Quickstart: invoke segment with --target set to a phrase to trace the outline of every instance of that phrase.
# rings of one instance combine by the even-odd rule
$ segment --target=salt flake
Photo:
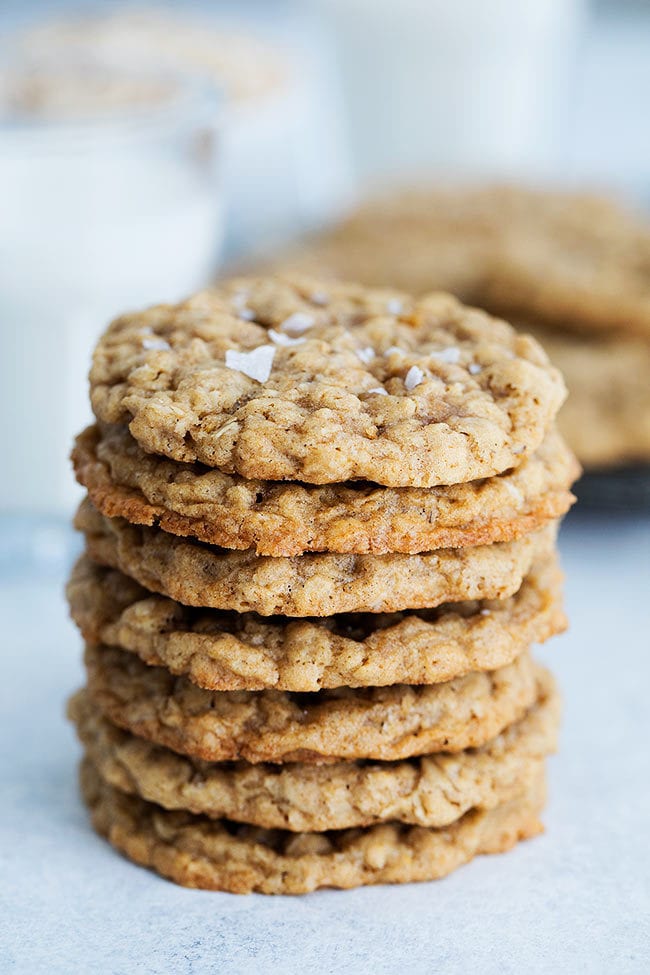
[[[243,320],[250,321],[255,318],[255,314],[253,310],[247,307],[242,307],[238,312],[238,317]]]
[[[398,315],[402,312],[403,308],[403,302],[398,299],[392,299],[387,302],[386,309],[391,314]]]
[[[262,345],[249,352],[241,352],[230,349],[226,351],[225,360],[226,367],[239,372],[261,383],[266,382],[269,378],[276,349],[271,345]]]
[[[171,348],[170,344],[165,340],[161,338],[153,338],[151,339],[147,338],[142,340],[142,346],[144,350],[156,350],[161,351],[170,350]]]
[[[369,395],[370,394],[383,395],[387,397],[388,393],[386,389],[382,387],[375,387],[368,390]]]
[[[517,445],[512,447],[512,453],[516,455],[518,455],[524,452],[525,450],[525,446],[521,445]]]
[[[405,378],[405,387],[409,392],[422,383],[425,377],[423,372],[419,367],[414,365],[409,370]]]
[[[316,320],[313,316],[303,312],[296,312],[283,321],[280,326],[281,330],[289,334],[298,335],[310,328],[315,324]]]
[[[303,337],[299,337],[293,338],[287,335],[278,332],[273,329],[269,329],[268,335],[272,342],[278,345],[286,347],[298,345],[303,343],[307,340]]]
[[[374,349],[371,347],[364,347],[356,350],[356,354],[361,361],[366,364],[370,363],[375,357],[376,354]]]
[[[468,370],[471,375],[478,375],[482,370],[482,366],[477,363],[472,363],[468,365]]]
[[[321,291],[317,291],[310,294],[310,299],[312,303],[319,306],[323,306],[327,304],[329,300],[329,295],[325,292]]]
[[[452,346],[437,352],[430,353],[431,357],[448,364],[455,364],[459,362],[460,358],[460,349]]]
[[[396,354],[404,356],[406,353],[404,350],[397,346],[390,346],[384,351],[384,356],[388,356],[392,354]]]

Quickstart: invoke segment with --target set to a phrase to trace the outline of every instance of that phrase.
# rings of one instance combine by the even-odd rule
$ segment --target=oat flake
[[[273,329],[269,329],[268,335],[272,342],[278,345],[286,347],[302,344],[306,341],[306,338],[300,337],[293,338],[285,334],[280,333]]]

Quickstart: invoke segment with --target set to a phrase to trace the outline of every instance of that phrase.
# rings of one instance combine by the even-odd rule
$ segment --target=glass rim
[[[102,70],[107,78],[110,71],[118,81],[160,83],[169,90],[158,100],[148,104],[124,104],[90,113],[86,110],[77,114],[37,112],[6,112],[0,104],[0,139],[18,143],[37,144],[42,141],[54,144],[59,140],[69,146],[73,143],[81,145],[88,140],[127,138],[136,141],[153,137],[166,131],[185,127],[214,128],[221,123],[224,100],[223,92],[214,81],[204,76],[174,71],[137,71],[117,65],[100,63],[94,64],[79,63],[72,66],[83,80],[83,75]],[[62,66],[18,62],[3,65],[1,75],[21,74],[28,78],[30,73],[70,74],[70,66]]]

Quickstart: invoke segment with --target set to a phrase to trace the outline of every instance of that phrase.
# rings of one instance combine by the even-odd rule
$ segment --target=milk
[[[173,301],[206,284],[214,271],[222,230],[222,204],[211,155],[201,151],[200,136],[185,117],[156,125],[123,125],[113,119],[77,126],[41,123],[23,129],[0,125],[0,435],[3,446],[0,485],[0,512],[69,513],[81,491],[73,483],[68,460],[73,437],[90,419],[86,378],[94,341],[113,315],[159,301]]]
[[[350,187],[350,173],[334,79],[323,76],[323,65],[300,25],[281,42],[275,21],[283,21],[270,11],[240,12],[235,19],[207,6],[177,9],[155,4],[95,7],[84,15],[74,12],[36,22],[14,36],[12,45],[24,55],[37,59],[81,57],[92,63],[110,63],[116,71],[161,66],[211,80],[223,94],[221,158],[226,200],[226,248],[231,261],[332,219],[346,203]]]

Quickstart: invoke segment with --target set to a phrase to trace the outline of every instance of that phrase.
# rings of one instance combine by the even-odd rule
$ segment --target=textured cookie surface
[[[360,281],[371,286],[381,282],[420,295],[435,289],[449,290],[468,301],[507,316],[579,331],[611,330],[650,336],[650,225],[611,201],[593,195],[542,191],[511,186],[487,186],[481,187],[423,188],[367,202],[339,226],[274,263],[278,266]]]
[[[105,720],[83,691],[70,701],[69,712],[88,756],[104,781],[124,792],[133,794],[170,810],[180,810],[267,828],[297,831],[325,831],[395,821],[430,827],[446,826],[472,808],[491,809],[516,797],[541,770],[544,758],[555,749],[559,716],[559,699],[549,672],[542,673],[536,702],[523,718],[483,747],[454,754],[443,753],[395,763],[348,762],[331,765],[290,764],[282,766],[207,763],[185,757],[123,731]]]
[[[139,798],[122,793],[104,782],[87,759],[81,767],[82,792],[96,830],[129,858],[185,886],[242,893],[305,893],[321,887],[349,888],[366,884],[422,881],[440,878],[479,854],[503,852],[520,840],[541,832],[539,816],[544,803],[545,789],[542,777],[522,796],[491,810],[473,810],[448,827],[434,829],[396,824],[384,824],[367,828],[319,833],[292,833],[281,830],[273,831],[164,810]]]
[[[250,480],[195,464],[182,464],[144,452],[124,427],[91,428],[79,436],[72,454],[77,478],[87,489],[95,507],[109,517],[120,516],[135,524],[158,525],[166,531],[233,549],[254,549],[258,555],[291,556],[310,551],[365,554],[409,553],[503,541],[518,537],[565,513],[573,499],[569,489],[578,472],[576,461],[557,433],[552,430],[538,450],[516,468],[496,477],[451,486],[428,488],[385,488],[357,482],[324,486]]]
[[[540,670],[526,651],[511,664],[493,671],[475,672],[445,683],[421,686],[397,685],[380,688],[338,688],[308,694],[274,691],[209,692],[158,667],[148,667],[132,654],[104,646],[85,649],[89,696],[109,720],[139,736],[182,753],[209,761],[290,762],[331,762],[335,760],[367,758],[390,761],[441,750],[456,751],[484,744],[513,722],[519,720],[536,699]]]
[[[411,608],[430,608],[445,602],[484,598],[503,598],[516,593],[534,561],[552,552],[558,525],[553,521],[538,531],[514,541],[460,549],[445,549],[417,555],[339,555],[316,553],[289,558],[259,557],[251,551],[231,551],[176,537],[157,528],[134,526],[120,518],[105,518],[86,499],[77,513],[75,524],[85,535],[87,550],[93,560],[124,572],[152,591],[161,593],[186,605],[232,610],[242,613],[252,611],[262,615],[321,616],[352,612],[390,612]]]
[[[98,343],[91,372],[91,399],[96,416],[106,423],[128,423],[133,437],[147,450],[180,461],[196,461],[250,478],[288,479],[320,484],[361,478],[389,486],[428,486],[458,483],[492,475],[517,465],[540,446],[564,397],[564,384],[539,346],[507,325],[446,295],[432,295],[415,303],[404,295],[333,284],[325,290],[316,280],[267,278],[233,280],[217,291],[200,294],[178,306],[160,306],[115,320]]]
[[[492,670],[512,662],[530,643],[541,642],[564,629],[566,623],[561,604],[562,575],[553,556],[534,565],[516,594],[506,600],[486,600],[443,605],[437,610],[388,614],[353,614],[309,619],[266,618],[255,615],[189,608],[163,597],[155,596],[118,571],[106,569],[83,557],[74,569],[67,590],[72,615],[87,643],[113,645],[137,654],[146,664],[162,666],[209,690],[252,690],[273,689],[312,693],[324,688],[433,683],[449,680],[475,670]]]

